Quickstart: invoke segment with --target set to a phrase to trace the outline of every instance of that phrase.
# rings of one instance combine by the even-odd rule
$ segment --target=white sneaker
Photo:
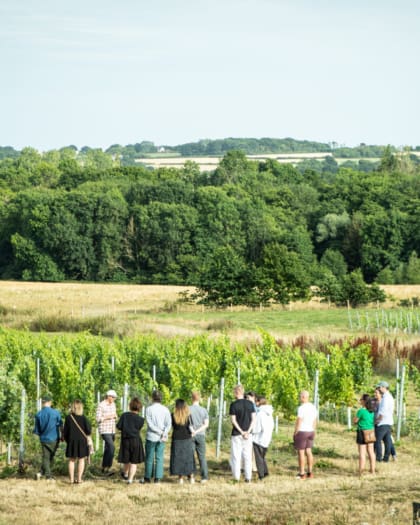
[[[190,484],[194,484],[195,483],[195,479],[194,476],[191,475],[189,479],[190,483]]]
[[[184,479],[183,478],[179,478],[178,481],[179,484],[183,484],[184,483]]]
[[[201,479],[200,483],[203,484],[203,483],[207,483],[209,481],[206,479]]]
[[[35,479],[39,481],[40,479],[41,481],[42,476],[41,472],[37,472],[39,473],[36,473]]]

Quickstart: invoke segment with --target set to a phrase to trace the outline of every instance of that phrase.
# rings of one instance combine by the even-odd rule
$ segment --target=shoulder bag
[[[376,442],[376,438],[374,429],[369,429],[371,430],[362,430],[363,435],[365,444],[368,444]]]

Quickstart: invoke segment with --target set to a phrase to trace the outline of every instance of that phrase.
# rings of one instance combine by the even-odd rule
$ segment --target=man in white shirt
[[[394,401],[393,397],[389,391],[389,384],[385,381],[380,381],[377,386],[382,394],[382,398],[380,402],[375,423],[376,439],[376,461],[381,462],[388,462],[392,447],[391,428],[394,422],[393,418],[394,406]],[[382,441],[384,441],[385,448],[383,456],[382,455]]]
[[[313,478],[313,460],[312,449],[314,441],[317,418],[317,410],[315,406],[309,402],[309,395],[308,391],[302,391],[300,394],[300,398],[301,404],[298,409],[294,433],[294,446],[298,453],[299,472],[296,478],[302,480],[308,478]],[[308,471],[305,474],[305,455],[306,457]]]

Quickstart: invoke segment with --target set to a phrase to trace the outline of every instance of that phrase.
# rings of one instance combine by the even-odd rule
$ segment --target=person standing
[[[105,399],[98,404],[96,412],[96,421],[98,424],[98,430],[105,444],[102,462],[102,473],[106,475],[111,475],[114,473],[111,469],[115,451],[115,444],[114,446],[116,427],[116,423],[117,415],[115,401],[117,397],[116,391],[111,389],[107,391]]]
[[[360,400],[361,407],[357,412],[352,422],[357,423],[356,443],[358,444],[359,462],[359,476],[362,476],[366,462],[366,452],[367,450],[370,466],[370,473],[375,474],[375,459],[374,442],[366,443],[363,430],[374,430],[374,423],[375,415],[372,400],[368,394],[363,394]]]
[[[159,483],[163,477],[163,468],[165,444],[168,438],[168,435],[171,428],[171,415],[167,407],[162,405],[162,393],[156,390],[152,394],[152,405],[146,408],[146,420],[147,424],[146,443],[146,450],[145,473],[144,482],[150,483],[153,476],[155,483]]]
[[[177,399],[175,405],[174,411],[172,415],[172,425],[173,431],[172,435],[170,459],[170,475],[178,475],[178,482],[182,484],[184,481],[186,475],[191,483],[195,483],[194,475],[195,467],[193,446],[192,439],[192,422],[190,418],[190,411],[186,402],[182,399]]]
[[[69,461],[68,467],[70,483],[83,483],[83,474],[85,467],[85,461],[90,452],[87,440],[87,436],[91,436],[91,424],[83,414],[83,402],[77,399],[72,402],[70,414],[66,416],[63,431],[63,437],[67,445],[65,454]],[[76,461],[78,462],[77,471],[77,477],[75,480],[75,467]]]
[[[192,441],[194,454],[197,454],[200,467],[201,483],[206,483],[208,480],[208,469],[206,457],[206,439],[205,432],[209,425],[209,416],[207,411],[204,407],[200,406],[200,393],[195,390],[192,394],[192,404],[189,408],[193,431],[192,434]]]
[[[391,454],[392,445],[391,428],[394,422],[393,418],[394,408],[394,401],[393,397],[389,391],[389,384],[385,381],[381,381],[375,386],[378,388],[382,395],[377,412],[376,419],[376,462],[388,462]],[[383,440],[385,445],[383,455],[382,452],[382,442]]]
[[[57,410],[52,408],[52,397],[46,394],[42,399],[42,408],[37,413],[35,417],[34,433],[39,436],[42,452],[42,458],[41,469],[36,476],[39,480],[43,475],[48,480],[54,480],[51,471],[53,465],[55,454],[58,448],[61,436],[62,425],[61,413]]]
[[[140,400],[135,396],[129,403],[129,411],[122,414],[116,426],[121,432],[121,437],[120,448],[118,457],[118,461],[124,465],[122,477],[128,484],[132,484],[137,468],[138,464],[144,462],[145,457],[144,453],[143,444],[140,436],[140,432],[144,424],[144,418],[139,415],[142,405]]]
[[[300,394],[300,398],[301,404],[298,409],[294,432],[294,446],[298,453],[298,460],[299,472],[295,478],[299,479],[313,478],[313,457],[312,450],[315,436],[315,432],[317,421],[317,409],[309,400],[309,391],[302,391]],[[307,469],[307,473],[305,473],[305,457],[306,455]]]
[[[235,401],[231,403],[229,411],[231,418],[232,425],[231,444],[231,468],[234,481],[240,481],[241,467],[241,462],[243,462],[245,482],[251,482],[252,474],[252,431],[254,427],[256,418],[256,412],[252,402],[244,398],[244,389],[242,385],[237,385],[234,389],[234,393]]]
[[[258,476],[260,480],[269,475],[268,468],[265,457],[269,445],[271,441],[274,427],[273,412],[272,406],[267,404],[266,398],[262,396],[256,396],[256,404],[257,408],[256,419],[256,423],[254,428],[252,437],[254,454]]]

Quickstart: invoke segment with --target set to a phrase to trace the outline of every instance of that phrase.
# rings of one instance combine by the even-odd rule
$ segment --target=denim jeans
[[[151,480],[154,477],[155,480],[161,480],[163,477],[163,468],[164,458],[165,442],[157,441],[152,441],[146,440],[146,445],[145,450],[146,454],[145,465],[145,479]]]
[[[102,463],[102,468],[108,468],[112,467],[113,460],[115,451],[115,444],[114,446],[115,434],[100,434],[105,444]]]
[[[46,479],[51,477],[51,468],[53,464],[55,454],[58,448],[59,441],[53,441],[51,442],[41,442],[42,452],[42,457],[41,474],[45,475]]]
[[[388,462],[391,451],[392,446],[391,431],[391,425],[379,425],[375,427],[376,441],[376,461],[383,461]],[[382,455],[382,441],[384,442],[385,448],[383,456]]]
[[[200,467],[201,479],[208,480],[208,468],[206,458],[206,449],[205,434],[195,435],[192,439],[194,453],[198,454],[197,455]]]

